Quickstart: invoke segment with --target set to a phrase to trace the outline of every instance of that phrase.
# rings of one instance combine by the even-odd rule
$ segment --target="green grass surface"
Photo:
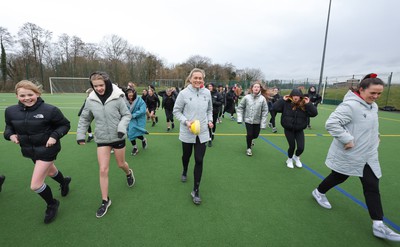
[[[200,191],[203,202],[200,206],[193,205],[190,194],[193,184],[193,162],[189,165],[188,183],[180,183],[182,146],[178,138],[178,128],[167,134],[164,111],[158,111],[159,122],[154,128],[147,124],[149,147],[145,151],[140,148],[138,156],[130,156],[131,144],[127,143],[127,161],[134,170],[137,182],[133,188],[127,187],[124,173],[118,168],[112,156],[110,170],[110,197],[113,203],[108,212],[102,219],[96,219],[95,213],[101,201],[98,179],[98,169],[95,142],[80,147],[76,144],[75,133],[78,119],[77,114],[85,98],[83,94],[70,95],[43,95],[46,102],[59,106],[72,124],[71,133],[62,139],[62,150],[55,164],[63,173],[72,177],[70,194],[62,199],[56,182],[51,179],[46,180],[61,203],[57,219],[47,226],[43,222],[45,204],[42,199],[28,189],[33,167],[31,160],[22,157],[19,146],[1,139],[0,174],[4,174],[7,178],[0,196],[0,246],[7,246],[315,246],[395,246],[396,244],[373,237],[370,219],[367,210],[355,201],[364,202],[361,184],[358,178],[353,177],[340,186],[350,197],[335,189],[327,194],[334,209],[328,210],[320,207],[311,196],[311,192],[330,171],[323,163],[332,139],[324,128],[325,121],[335,106],[319,105],[319,116],[311,120],[312,130],[306,130],[306,147],[302,159],[304,169],[288,169],[285,165],[287,144],[279,123],[280,114],[277,119],[278,133],[272,134],[271,129],[263,130],[254,147],[252,157],[245,156],[245,128],[226,118],[217,127],[217,134],[212,148],[207,148]],[[380,186],[385,215],[392,227],[399,231],[400,222],[398,192],[400,188],[398,158],[400,139],[400,114],[380,112],[381,140],[380,157],[383,174]],[[0,131],[4,130],[4,107],[17,103],[14,94],[0,94]]]

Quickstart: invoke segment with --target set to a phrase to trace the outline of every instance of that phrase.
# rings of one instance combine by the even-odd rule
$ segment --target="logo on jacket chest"
[[[33,116],[33,118],[40,119],[44,119],[44,115],[42,114],[37,114]]]

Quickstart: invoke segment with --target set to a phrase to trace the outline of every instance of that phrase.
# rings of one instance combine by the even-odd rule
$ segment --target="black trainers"
[[[210,141],[212,140],[208,141],[208,147],[212,147],[212,141]]]
[[[156,126],[155,125],[155,122],[152,122],[152,127]]]
[[[142,141],[142,147],[143,149],[147,149],[147,140],[145,137]]]
[[[167,129],[167,132],[171,131],[170,130],[169,126]]]
[[[54,199],[54,203],[47,206],[47,207],[45,214],[44,223],[47,224],[52,222],[55,218],[57,214],[59,205],[61,203],[58,200]]]
[[[172,129],[174,129],[175,126],[173,122],[172,123],[172,127],[171,125]]]
[[[131,174],[127,175],[127,183],[128,187],[132,187],[133,186],[135,182],[135,178],[133,172],[133,170],[131,169],[129,169],[130,173]]]
[[[99,218],[103,217],[107,212],[107,211],[111,204],[111,201],[108,197],[108,201],[103,200],[101,205],[97,211],[96,213],[96,217]]]
[[[94,138],[93,134],[92,136],[88,136],[86,143],[87,141],[87,143],[91,142]]]
[[[135,154],[136,156],[138,152],[138,148],[134,147],[132,150],[131,155],[135,156]]]
[[[158,123],[158,116],[156,116],[155,119],[156,123]]]
[[[5,176],[4,175],[0,175],[0,193],[2,189],[2,186],[5,180]]]
[[[199,191],[192,191],[191,193],[192,199],[194,204],[199,205],[201,204],[201,199],[199,195]]]
[[[62,197],[65,197],[69,192],[69,185],[71,181],[71,177],[67,176],[65,177],[64,178],[64,183],[62,184],[60,184],[61,194]]]

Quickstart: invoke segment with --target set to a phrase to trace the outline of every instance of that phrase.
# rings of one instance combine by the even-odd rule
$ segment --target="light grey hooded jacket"
[[[260,124],[261,130],[266,128],[268,112],[268,105],[265,97],[260,94],[255,95],[251,93],[243,97],[239,104],[237,108],[237,122],[239,123],[243,122],[251,124]]]
[[[179,93],[175,102],[173,113],[175,117],[180,123],[180,127],[179,140],[185,143],[196,143],[196,137],[188,128],[185,121],[200,120],[200,134],[198,135],[201,143],[207,142],[210,139],[208,127],[208,123],[212,121],[212,100],[210,90],[203,88],[198,89],[193,87],[190,83],[186,88]]]
[[[378,107],[376,103],[369,104],[353,92],[349,91],[345,96],[343,101],[329,117],[325,126],[327,130],[334,138],[329,149],[325,164],[331,169],[345,175],[362,177],[364,168],[367,162],[378,179],[382,176],[378,158],[379,136]],[[343,146],[351,141],[353,141],[354,147],[347,150]]]
[[[94,117],[95,125],[94,139],[96,143],[111,143],[124,140],[126,137],[127,127],[132,116],[126,105],[124,92],[113,84],[113,92],[103,105],[102,103],[94,91],[90,93],[86,101],[78,123],[77,134],[77,140],[85,140],[87,130]],[[118,132],[121,132],[125,134],[122,138],[118,138]]]

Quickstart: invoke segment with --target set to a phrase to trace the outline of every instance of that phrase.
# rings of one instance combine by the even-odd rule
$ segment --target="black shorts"
[[[150,114],[153,110],[155,116],[156,112],[156,108],[150,108],[152,109],[148,109],[148,110]]]
[[[97,143],[97,147],[110,146],[115,149],[121,149],[125,147],[125,138],[124,140],[111,143]]]

